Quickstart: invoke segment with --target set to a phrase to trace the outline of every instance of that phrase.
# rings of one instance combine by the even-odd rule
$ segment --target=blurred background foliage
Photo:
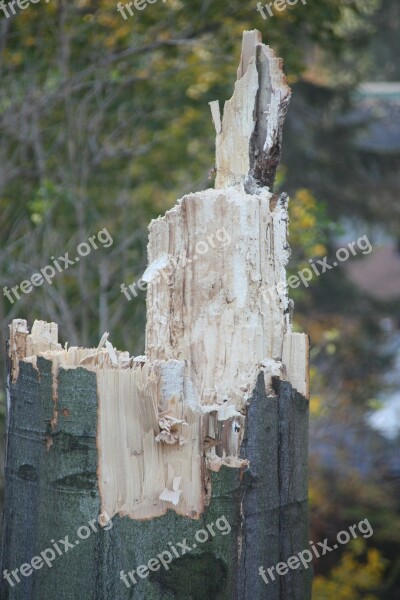
[[[367,234],[374,246],[399,247],[400,228],[398,195],[400,143],[390,139],[371,146],[367,139],[370,129],[399,115],[399,96],[383,99],[367,93],[361,83],[400,82],[399,47],[399,8],[397,0],[322,0],[294,5],[264,21],[256,10],[256,1],[230,0],[161,0],[124,21],[112,0],[54,0],[33,5],[13,17],[0,19],[0,283],[11,288],[50,262],[50,256],[62,256],[106,226],[115,241],[109,249],[100,248],[55,278],[52,285],[42,285],[12,304],[0,295],[1,348],[5,347],[8,323],[16,317],[57,321],[61,340],[74,345],[96,345],[104,331],[109,331],[114,345],[140,355],[144,349],[145,292],[128,302],[119,287],[139,279],[146,266],[147,224],[186,193],[212,186],[214,134],[207,102],[229,99],[236,76],[242,30],[256,28],[283,59],[293,96],[285,129],[282,161],[275,188],[290,193],[292,259],[288,270],[294,274],[310,260],[333,255],[338,246]],[[400,352],[398,297],[378,297],[356,284],[344,264],[290,293],[295,301],[295,327],[308,332],[312,342],[310,457],[311,540],[335,539],[337,532],[367,517],[375,532],[369,539],[359,539],[316,561],[313,600],[372,600],[400,598],[399,429],[387,431],[374,425],[374,417],[388,402],[399,401],[397,370]],[[0,417],[4,425],[4,384]],[[366,257],[348,259],[357,266]],[[0,365],[5,381],[4,349]]]

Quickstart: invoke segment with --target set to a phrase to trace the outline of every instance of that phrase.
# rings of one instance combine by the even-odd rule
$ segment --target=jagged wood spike
[[[273,50],[261,42],[260,31],[244,31],[241,60],[238,68],[234,94],[230,100],[225,103],[222,119],[216,102],[210,103],[216,131],[216,188],[222,188],[237,184],[244,180],[246,189],[253,193],[260,186],[266,186],[272,189],[281,153],[283,123],[288,109],[291,93],[282,69],[282,60],[276,57]]]

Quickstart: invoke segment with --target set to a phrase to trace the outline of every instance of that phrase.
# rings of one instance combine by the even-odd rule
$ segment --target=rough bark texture
[[[211,108],[217,132],[217,189],[190,194],[150,226],[149,265],[142,279],[149,282],[145,356],[135,358],[114,349],[105,333],[97,349],[62,348],[57,339],[57,325],[36,321],[30,334],[25,321],[15,320],[10,329],[9,413],[2,569],[10,573],[48,549],[55,555],[50,566],[43,565],[25,576],[18,573],[13,585],[2,578],[0,600],[96,599],[191,600],[309,600],[311,571],[298,568],[266,584],[259,572],[307,548],[308,341],[305,335],[291,332],[285,268],[289,254],[287,239],[287,197],[273,195],[271,188],[279,156],[283,121],[290,95],[281,68],[281,63],[261,41],[258,32],[245,32],[235,91],[222,116],[214,102]],[[153,559],[158,559],[158,568],[142,570],[142,578],[135,571]],[[71,546],[63,548],[66,535]],[[161,556],[169,562],[160,567]],[[86,540],[79,532],[89,532]]]
[[[102,511],[97,482],[98,457],[96,448],[97,412],[97,390],[95,374],[83,369],[60,369],[58,380],[59,419],[55,428],[50,425],[54,413],[52,363],[39,357],[36,370],[31,364],[21,363],[18,381],[11,385],[11,409],[8,441],[2,570],[12,570],[36,556],[67,535],[74,546],[53,561],[51,568],[44,566],[12,587],[2,579],[0,600],[43,600],[54,598],[100,600],[119,599],[162,600],[258,600],[303,600],[310,597],[311,571],[297,570],[266,585],[258,573],[258,568],[272,566],[307,547],[307,446],[308,402],[286,382],[274,380],[275,395],[266,396],[263,372],[260,376],[249,404],[241,456],[250,462],[244,470],[225,467],[211,474],[212,501],[198,520],[189,519],[170,511],[162,517],[144,521],[115,516],[109,529],[96,528],[85,541],[76,534],[80,526],[85,526]],[[192,550],[145,579],[136,576],[137,583],[128,588],[120,578],[120,571],[129,572],[172,547],[185,539]],[[214,525],[215,536],[209,535],[209,541],[196,544],[195,532],[217,522],[224,515],[232,530],[224,536]]]

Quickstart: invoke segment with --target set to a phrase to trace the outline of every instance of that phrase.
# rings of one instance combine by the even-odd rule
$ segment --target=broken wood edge
[[[241,456],[241,446],[246,425],[247,404],[242,412],[237,411],[233,404],[193,406],[184,402],[191,384],[184,375],[184,362],[175,360],[148,362],[143,357],[133,358],[126,352],[106,349],[105,345],[90,349],[69,347],[62,348],[57,339],[57,330],[54,323],[35,322],[30,334],[25,320],[14,320],[10,327],[10,367],[12,373],[19,373],[19,362],[29,363],[39,373],[38,358],[45,359],[52,363],[54,413],[51,422],[52,430],[57,427],[58,407],[57,383],[60,370],[84,369],[96,373],[98,404],[98,431],[97,438],[98,464],[97,475],[102,511],[111,516],[117,514],[139,520],[145,520],[165,514],[170,509],[186,517],[199,519],[209,502],[211,495],[210,474],[224,467],[243,470],[250,466]],[[252,384],[254,390],[261,370],[264,375],[267,393],[271,395],[273,378],[278,376],[283,380],[291,377],[303,395],[307,395],[306,382],[307,359],[299,360],[295,353],[308,347],[308,337],[302,334],[287,334],[284,341],[282,363],[274,361],[259,365]],[[52,435],[45,439],[47,450],[52,451]],[[35,351],[29,357],[23,354],[28,351]],[[112,440],[119,440],[117,448]]]
[[[262,43],[261,33],[257,30],[243,32],[242,51],[233,96],[225,103],[222,118],[218,101],[209,102],[216,133],[216,188],[224,188],[244,182],[248,193],[256,193],[258,187],[272,188],[280,159],[283,125],[290,100],[291,92],[283,71],[283,62],[270,47]]]

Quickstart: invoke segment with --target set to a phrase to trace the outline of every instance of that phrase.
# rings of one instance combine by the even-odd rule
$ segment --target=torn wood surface
[[[227,188],[223,190],[209,190],[185,196],[166,216],[151,223],[148,249],[150,266],[159,263],[160,256],[167,256],[171,262],[182,256],[186,267],[167,271],[169,276],[155,276],[148,291],[147,303],[146,353],[150,361],[175,359],[187,361],[187,375],[193,386],[194,397],[190,399],[194,407],[204,404],[231,402],[239,409],[243,409],[253,389],[262,360],[268,357],[281,358],[284,333],[289,328],[287,291],[278,283],[285,280],[285,268],[289,255],[287,240],[287,199],[283,195],[275,205],[268,190],[262,189],[258,195],[247,194],[243,189]],[[272,285],[272,300],[267,304],[263,297]],[[205,250],[204,254],[198,256],[196,248]],[[234,347],[241,348],[240,352],[231,352]]]
[[[287,111],[291,93],[282,69],[282,59],[276,57],[274,52],[269,46],[262,44],[260,31],[244,31],[241,58],[237,73],[237,79],[233,96],[225,104],[222,119],[219,110],[219,104],[211,102],[211,110],[216,131],[216,188],[223,188],[242,183],[251,191],[260,186],[266,186],[272,189],[281,153],[281,148],[283,124]]]
[[[285,371],[283,378],[291,383],[296,390],[305,397],[309,398],[309,337],[300,333],[294,333],[289,331],[284,335],[282,354],[282,361]]]

